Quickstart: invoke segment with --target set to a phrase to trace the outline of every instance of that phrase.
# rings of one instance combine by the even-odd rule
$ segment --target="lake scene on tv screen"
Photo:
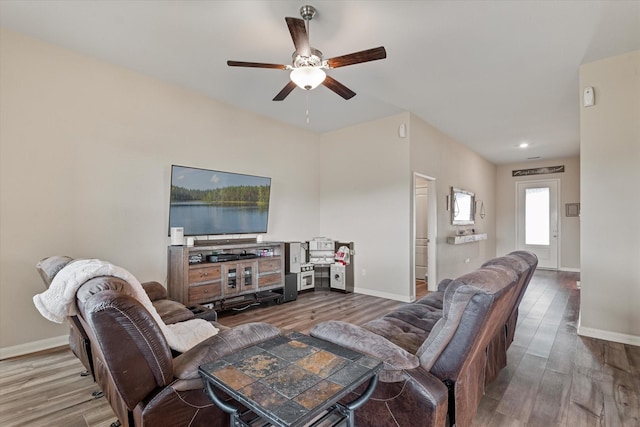
[[[265,233],[267,229],[271,178],[179,166],[173,165],[172,170],[170,200],[170,216],[169,227],[183,227],[185,235],[242,234],[253,233]]]

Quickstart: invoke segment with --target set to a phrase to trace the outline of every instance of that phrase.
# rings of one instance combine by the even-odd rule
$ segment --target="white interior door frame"
[[[427,215],[428,219],[427,228],[428,239],[427,250],[427,261],[428,291],[437,291],[436,272],[437,274],[436,263],[437,258],[436,253],[437,219],[437,201],[436,178],[426,175],[414,172],[412,178],[412,213],[411,236],[411,248],[410,277],[411,281],[410,292],[410,300],[414,301],[416,297],[415,290],[416,277],[415,273],[416,267],[416,261],[415,257],[416,251],[417,210],[416,197],[416,179],[421,178],[428,181],[427,204]]]
[[[526,250],[534,252],[539,258],[538,268],[557,270],[560,264],[560,238],[561,234],[560,223],[560,190],[560,179],[540,179],[542,180],[521,181],[517,181],[515,186],[516,196],[516,210],[515,208],[516,221],[515,246],[517,250]],[[524,211],[525,207],[524,196],[526,189],[533,189],[536,188],[549,188],[549,245],[528,245],[525,241],[525,215]]]

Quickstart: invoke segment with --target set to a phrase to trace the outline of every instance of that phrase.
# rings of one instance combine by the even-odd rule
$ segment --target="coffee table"
[[[269,424],[284,427],[311,425],[323,425],[330,421],[336,425],[343,422],[348,426],[354,426],[354,411],[365,403],[374,391],[382,365],[381,361],[335,344],[296,332],[279,336],[199,367],[199,371],[208,394],[218,407],[230,414],[232,427]],[[348,404],[338,402],[368,380],[369,384],[364,393]],[[220,390],[248,409],[243,411],[221,397]],[[258,419],[263,424],[255,424]]]

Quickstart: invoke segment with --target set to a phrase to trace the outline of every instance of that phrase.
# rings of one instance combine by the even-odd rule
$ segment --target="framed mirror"
[[[451,187],[450,201],[451,199],[451,219],[452,225],[470,225],[474,224],[475,212],[475,194],[472,192]]]

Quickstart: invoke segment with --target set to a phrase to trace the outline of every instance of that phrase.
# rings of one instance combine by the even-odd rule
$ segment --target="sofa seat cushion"
[[[429,335],[433,327],[442,316],[442,310],[430,305],[413,303],[402,307],[380,318],[366,323],[363,328],[383,337],[412,354],[416,353],[418,349]]]

